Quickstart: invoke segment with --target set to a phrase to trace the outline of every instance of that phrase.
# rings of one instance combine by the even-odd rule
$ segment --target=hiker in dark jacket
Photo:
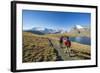
[[[63,46],[63,36],[61,36],[59,41],[61,49]]]
[[[67,36],[64,41],[64,43],[66,47],[67,52],[69,55],[70,57],[71,48],[70,50],[71,44],[71,42],[68,36]]]

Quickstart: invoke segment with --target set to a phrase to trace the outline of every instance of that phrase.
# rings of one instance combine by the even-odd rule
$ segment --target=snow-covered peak
[[[38,27],[34,27],[33,26],[32,31],[38,31],[44,33],[62,33],[63,31],[59,29],[46,28]]]
[[[33,28],[32,29],[32,30],[41,31],[42,31],[46,28],[39,27],[35,27]]]
[[[76,28],[78,29],[82,29],[85,28],[80,25],[76,25]]]

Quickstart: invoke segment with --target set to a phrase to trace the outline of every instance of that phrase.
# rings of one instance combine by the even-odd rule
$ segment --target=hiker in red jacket
[[[68,35],[65,39],[64,43],[66,47],[67,52],[69,55],[70,57],[71,48],[70,50],[71,44],[71,40],[70,42]]]

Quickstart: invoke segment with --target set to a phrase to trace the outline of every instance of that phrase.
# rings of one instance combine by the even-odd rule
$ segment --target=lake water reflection
[[[82,44],[91,45],[91,39],[88,37],[71,37],[70,40],[74,42],[77,42]]]

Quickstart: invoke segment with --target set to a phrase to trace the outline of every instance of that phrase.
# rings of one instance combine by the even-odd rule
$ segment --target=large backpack
[[[65,46],[70,47],[71,47],[71,41],[69,40],[67,40],[64,42]]]
[[[60,38],[60,43],[64,42],[63,41],[63,37]]]

